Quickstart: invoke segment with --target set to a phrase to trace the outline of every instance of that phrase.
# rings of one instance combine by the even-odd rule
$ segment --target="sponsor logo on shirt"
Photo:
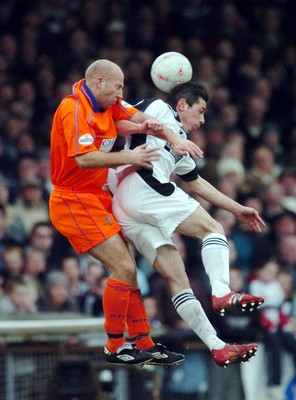
[[[115,138],[113,139],[106,139],[102,140],[102,142],[99,150],[103,152],[107,152],[111,151],[112,148],[116,139]]]
[[[164,148],[165,148],[165,150],[169,152],[174,159],[175,163],[176,163],[182,159],[182,155],[179,155],[173,148],[171,144],[167,142]]]
[[[103,225],[112,225],[113,223],[113,222],[110,216],[105,216],[105,224]]]
[[[80,137],[78,141],[80,145],[86,146],[87,145],[93,144],[94,140],[93,136],[91,134],[87,133],[86,133],[81,136]]]

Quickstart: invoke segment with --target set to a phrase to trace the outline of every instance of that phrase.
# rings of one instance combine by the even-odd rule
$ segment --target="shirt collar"
[[[179,115],[175,108],[174,109],[171,105],[170,107],[173,113],[175,119],[179,126],[182,127],[183,125],[179,117]]]
[[[86,81],[84,81],[81,89],[84,94],[88,99],[95,113],[96,112],[105,112],[105,109],[102,108],[97,101],[89,88],[86,83]]]

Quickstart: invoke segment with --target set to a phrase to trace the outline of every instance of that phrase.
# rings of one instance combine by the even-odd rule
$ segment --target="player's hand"
[[[161,137],[159,133],[167,132],[171,132],[169,136],[166,140],[171,143],[175,151],[179,154],[184,156],[190,154],[194,158],[203,158],[203,151],[193,142],[189,140],[183,138],[173,133],[161,123],[157,120],[152,118],[147,120],[141,125],[142,133],[153,135]]]
[[[257,210],[253,209],[255,208],[241,206],[243,207],[241,209],[236,215],[237,219],[242,223],[251,231],[253,231],[259,234],[266,225],[264,221],[261,218]]]
[[[160,156],[159,149],[157,148],[147,148],[147,144],[143,144],[130,151],[127,151],[127,155],[129,158],[129,162],[131,165],[152,169],[152,162],[155,161],[159,160],[161,155]]]
[[[152,135],[157,135],[158,133],[163,131],[164,127],[164,125],[156,119],[151,118],[146,120],[141,124],[140,125],[140,131],[138,132]]]
[[[189,153],[193,158],[203,158],[203,151],[193,142],[187,139],[181,138],[176,135],[176,141],[172,144],[175,151],[179,154],[184,156],[185,155]]]

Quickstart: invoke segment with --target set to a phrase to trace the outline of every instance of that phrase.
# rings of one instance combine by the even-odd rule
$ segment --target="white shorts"
[[[121,226],[124,235],[137,249],[147,260],[152,266],[156,256],[156,249],[161,246],[167,244],[175,246],[172,240],[176,227],[181,223],[195,211],[199,204],[198,202],[174,184],[175,188],[174,192],[168,196],[161,195],[153,189],[136,173],[132,173],[124,178],[118,187],[114,195],[112,206],[115,217]]]

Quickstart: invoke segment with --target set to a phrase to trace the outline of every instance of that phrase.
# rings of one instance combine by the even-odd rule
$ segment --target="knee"
[[[117,276],[119,280],[126,282],[132,283],[136,281],[136,266],[134,263],[121,261],[118,265],[114,267],[110,274],[112,274]]]
[[[209,234],[211,234],[218,233],[225,236],[225,232],[223,227],[220,223],[213,219],[212,219],[210,223],[205,227],[205,232],[204,236],[206,236]]]
[[[218,233],[222,235],[225,235],[225,233],[224,229],[222,225],[216,221],[215,222],[215,232],[213,233]]]
[[[163,278],[167,281],[170,287],[173,286],[179,286],[185,289],[189,287],[189,282],[188,277],[186,273],[185,269],[181,268],[177,269],[174,269],[171,273],[163,274],[164,273],[161,274]]]

